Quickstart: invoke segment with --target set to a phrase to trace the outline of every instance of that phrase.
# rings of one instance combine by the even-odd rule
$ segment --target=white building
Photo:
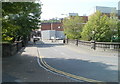
[[[116,7],[108,7],[96,6],[96,11],[94,12],[99,11],[103,13],[109,13],[107,14],[112,13],[117,13]]]
[[[69,16],[78,16],[78,13],[69,13]]]
[[[56,39],[54,40],[63,39],[65,38],[64,32],[62,31],[50,30],[45,30],[41,31],[41,33],[42,37],[41,35],[43,41],[44,40],[53,40]]]
[[[107,7],[101,6],[97,6],[93,8],[89,11],[89,15],[90,15],[96,12],[97,11],[99,11],[106,14],[115,13],[116,15],[117,11],[116,7]]]

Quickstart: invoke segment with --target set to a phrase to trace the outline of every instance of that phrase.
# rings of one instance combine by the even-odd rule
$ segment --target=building
[[[69,13],[69,16],[78,16],[78,13]]]
[[[88,19],[88,16],[80,16],[78,17],[82,17],[84,23],[87,23]]]
[[[61,22],[51,22],[53,23],[48,22],[46,23],[41,23],[41,30],[50,30],[63,31],[62,24]]]
[[[104,14],[116,13],[115,14],[117,13],[116,7],[106,7],[100,6],[96,6],[95,11],[95,12],[98,11],[102,12]]]
[[[112,13],[115,13],[117,16],[118,11],[117,11],[116,7],[107,7],[101,6],[97,6],[92,9],[94,10],[91,10],[90,15],[94,14],[96,11],[100,11],[101,13],[106,15],[110,17],[111,12]]]
[[[64,35],[63,29],[64,30],[62,26],[62,23],[60,22],[50,22],[52,23],[48,22],[46,23],[41,23],[41,35],[43,40],[47,40],[56,39],[64,39],[65,36]]]
[[[64,33],[64,29],[62,25],[63,25],[62,21],[64,20],[62,19],[61,18],[61,22],[59,22],[55,21],[57,22],[53,21],[50,22],[48,21],[41,23],[41,33],[42,39],[49,39],[47,40],[52,39],[64,39],[65,37]],[[86,24],[86,23],[88,20],[88,16],[79,16],[79,17],[83,19],[83,22],[81,23],[85,24]],[[67,17],[67,18],[71,18],[70,17],[73,18],[76,16],[78,16],[78,15],[78,13],[69,13],[69,17]]]

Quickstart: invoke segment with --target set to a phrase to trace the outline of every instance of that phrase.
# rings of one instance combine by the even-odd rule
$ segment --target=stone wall
[[[65,42],[66,44],[75,45],[79,47],[85,46],[83,47],[92,49],[96,50],[94,49],[102,49],[107,50],[105,49],[109,50],[107,49],[114,50],[118,50],[116,51],[120,50],[120,43],[114,42],[97,42],[87,41],[75,40],[67,39],[69,40],[65,40]]]
[[[12,44],[8,43],[2,43],[2,57],[6,57],[15,55],[22,47],[22,41],[18,42],[16,42]]]

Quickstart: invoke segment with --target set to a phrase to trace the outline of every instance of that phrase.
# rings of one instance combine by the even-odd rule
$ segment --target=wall
[[[41,30],[51,30],[51,23],[41,23]]]
[[[64,39],[65,35],[64,37],[64,32],[62,31],[49,30],[44,30],[42,31],[41,32],[42,40],[47,39],[45,40],[54,39],[56,38],[57,39]]]
[[[22,46],[22,41],[20,41],[12,44],[6,43],[2,43],[2,57],[7,57],[15,55],[22,47],[23,45]]]
[[[56,31],[56,38],[60,39],[64,39],[65,37],[64,32],[62,31]]]
[[[65,42],[66,44],[75,45],[79,47],[83,47],[89,49],[96,49],[94,50],[98,49],[96,50],[101,49],[105,50],[103,51],[108,50],[112,50],[119,51],[120,49],[120,43],[114,42],[99,42],[85,41],[78,40],[76,39],[77,40],[66,39]]]
[[[41,30],[50,30],[63,31],[62,24],[61,22],[55,22],[53,23],[41,23]],[[60,28],[59,29],[59,27],[60,27]]]

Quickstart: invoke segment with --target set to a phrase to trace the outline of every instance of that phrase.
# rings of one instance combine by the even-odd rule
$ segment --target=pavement
[[[14,56],[3,58],[2,59],[2,82],[75,82],[75,81],[69,78],[55,74],[52,73],[44,69],[39,65],[37,60],[38,56],[37,47],[31,42],[30,41],[28,46],[23,48]]]

